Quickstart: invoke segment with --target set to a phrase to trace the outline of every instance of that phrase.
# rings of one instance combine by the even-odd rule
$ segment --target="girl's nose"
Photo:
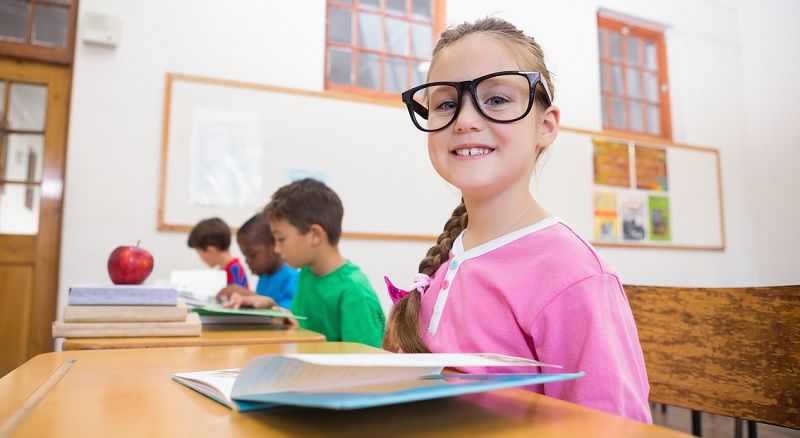
[[[474,105],[473,99],[470,97],[468,92],[464,92],[462,100],[462,105],[454,123],[454,128],[456,132],[461,132],[478,131],[482,130],[485,121],[479,110]]]

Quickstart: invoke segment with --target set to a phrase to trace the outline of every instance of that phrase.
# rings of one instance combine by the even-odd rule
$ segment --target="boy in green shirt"
[[[301,268],[296,294],[291,309],[293,313],[308,318],[299,322],[302,327],[325,335],[328,341],[358,342],[376,347],[381,347],[386,317],[368,280],[359,267],[344,258],[340,253],[337,245],[340,237],[343,209],[341,201],[337,194],[323,183],[312,179],[302,179],[283,187],[274,193],[264,212],[275,239],[275,249],[289,265]],[[262,308],[275,307],[275,302],[267,297],[252,295],[245,296],[233,294],[225,307],[249,306]]]

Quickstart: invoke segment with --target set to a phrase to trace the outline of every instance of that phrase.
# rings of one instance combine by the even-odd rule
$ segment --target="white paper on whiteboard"
[[[203,206],[244,207],[258,207],[261,201],[262,174],[260,165],[262,161],[262,119],[258,113],[225,111],[205,108],[195,108],[192,113],[191,128],[189,181],[188,188],[189,194],[188,199],[191,204]]]

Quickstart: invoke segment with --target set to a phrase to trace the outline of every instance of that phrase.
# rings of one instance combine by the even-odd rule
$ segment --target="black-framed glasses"
[[[402,93],[402,98],[416,127],[424,132],[433,132],[446,128],[456,120],[462,106],[462,99],[465,91],[469,92],[474,106],[485,118],[498,123],[510,123],[521,119],[528,115],[535,101],[536,88],[541,85],[548,106],[553,103],[546,80],[540,72],[502,71],[482,76],[471,81],[451,82],[432,82],[412,88]]]

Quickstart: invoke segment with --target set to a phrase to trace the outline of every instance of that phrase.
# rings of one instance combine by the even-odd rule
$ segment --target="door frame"
[[[10,243],[0,250],[10,257],[19,252],[33,251],[33,283],[27,329],[28,337],[26,359],[44,352],[53,351],[54,345],[51,326],[56,317],[60,260],[60,252],[67,139],[72,72],[71,66],[38,62],[0,56],[0,75],[4,80],[43,84],[48,87],[45,125],[43,163],[40,191],[40,210],[38,235],[31,236],[4,235],[10,238]],[[31,239],[25,245],[26,237]]]

